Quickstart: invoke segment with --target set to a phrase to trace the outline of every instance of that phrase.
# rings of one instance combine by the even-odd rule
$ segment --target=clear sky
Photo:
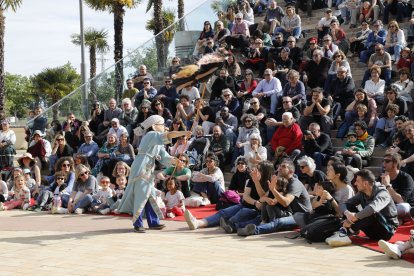
[[[80,47],[73,45],[70,38],[71,34],[80,32],[79,15],[79,0],[23,0],[23,3],[16,13],[8,11],[6,15],[5,56],[5,71],[10,73],[28,76],[39,73],[43,68],[60,66],[70,61],[75,68],[80,68]],[[124,57],[128,49],[135,49],[153,35],[145,29],[146,21],[153,15],[144,13],[148,2],[144,0],[136,9],[126,11],[124,22]],[[108,30],[109,36],[109,44],[113,46],[113,16],[107,12],[100,12],[92,10],[84,4],[84,27],[91,27]],[[196,7],[205,0],[185,0],[185,14]],[[104,64],[108,67],[113,63],[113,48],[105,57],[108,61]],[[164,5],[176,9],[177,0],[168,1],[164,0]],[[97,63],[99,69],[101,64]],[[86,51],[86,61],[88,56]]]

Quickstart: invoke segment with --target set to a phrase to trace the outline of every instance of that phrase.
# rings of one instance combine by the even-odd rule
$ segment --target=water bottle
[[[54,195],[54,207],[58,208],[61,207],[61,199],[60,195]]]

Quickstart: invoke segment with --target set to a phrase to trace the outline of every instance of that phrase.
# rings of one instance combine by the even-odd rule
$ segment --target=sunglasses
[[[242,18],[236,18],[236,20],[242,20]]]
[[[180,162],[186,163],[188,161],[185,159],[179,159]]]
[[[283,101],[283,103],[291,103],[291,101]]]
[[[245,165],[245,163],[243,162],[237,162],[237,165]]]
[[[225,95],[223,96],[225,97],[229,97],[231,95],[227,94]]]
[[[375,49],[375,52],[379,52],[383,49]]]
[[[210,160],[207,160],[204,162],[209,163],[214,162],[214,160],[208,159]]]
[[[272,74],[264,74],[264,76],[270,76]]]
[[[56,180],[65,180],[65,178],[63,177],[60,177],[56,178]]]
[[[300,166],[300,169],[303,169],[307,166]]]
[[[145,82],[142,84],[150,84],[150,82]]]
[[[161,105],[162,104],[158,102],[154,104],[156,105],[155,106]]]
[[[317,43],[308,43],[311,45],[315,45]]]
[[[82,173],[81,172],[80,177],[82,177],[89,174],[89,173],[90,172],[86,171]]]
[[[64,163],[60,166],[65,167],[70,167],[70,164],[66,163]]]

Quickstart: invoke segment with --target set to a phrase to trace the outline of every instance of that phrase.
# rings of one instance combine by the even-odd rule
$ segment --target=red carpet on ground
[[[215,214],[218,210],[215,210],[215,204],[210,204],[212,205],[208,205],[195,208],[187,207],[187,208],[192,214],[192,215],[198,219],[202,219],[211,215]],[[184,216],[178,216],[174,218],[165,218],[165,220],[176,221],[185,221],[185,220]],[[127,214],[119,214],[111,213],[107,215],[115,216],[126,217],[131,217],[131,215]]]
[[[414,221],[413,221],[399,226],[396,232],[393,237],[389,240],[390,243],[394,243],[397,241],[407,241],[410,237],[410,229],[414,229]],[[362,235],[354,237],[351,238],[354,244],[356,244],[375,251],[382,252],[384,251],[378,246],[378,242],[373,240],[368,239],[364,234],[360,234]],[[403,254],[403,259],[412,263],[414,263],[414,254],[405,254],[404,256]]]
[[[210,216],[216,213],[218,211],[216,210],[215,209],[215,204],[210,204],[212,205],[208,205],[195,208],[187,207],[187,208],[191,213],[192,215],[198,219],[202,219],[206,217]],[[185,220],[184,216],[178,216],[174,218],[166,218],[166,220],[181,221],[185,221]]]

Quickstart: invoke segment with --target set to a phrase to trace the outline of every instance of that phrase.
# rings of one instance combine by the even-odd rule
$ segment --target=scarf
[[[368,136],[368,132],[366,130],[365,133],[361,136],[358,137],[359,140],[363,142],[365,142],[365,140],[366,140]]]

